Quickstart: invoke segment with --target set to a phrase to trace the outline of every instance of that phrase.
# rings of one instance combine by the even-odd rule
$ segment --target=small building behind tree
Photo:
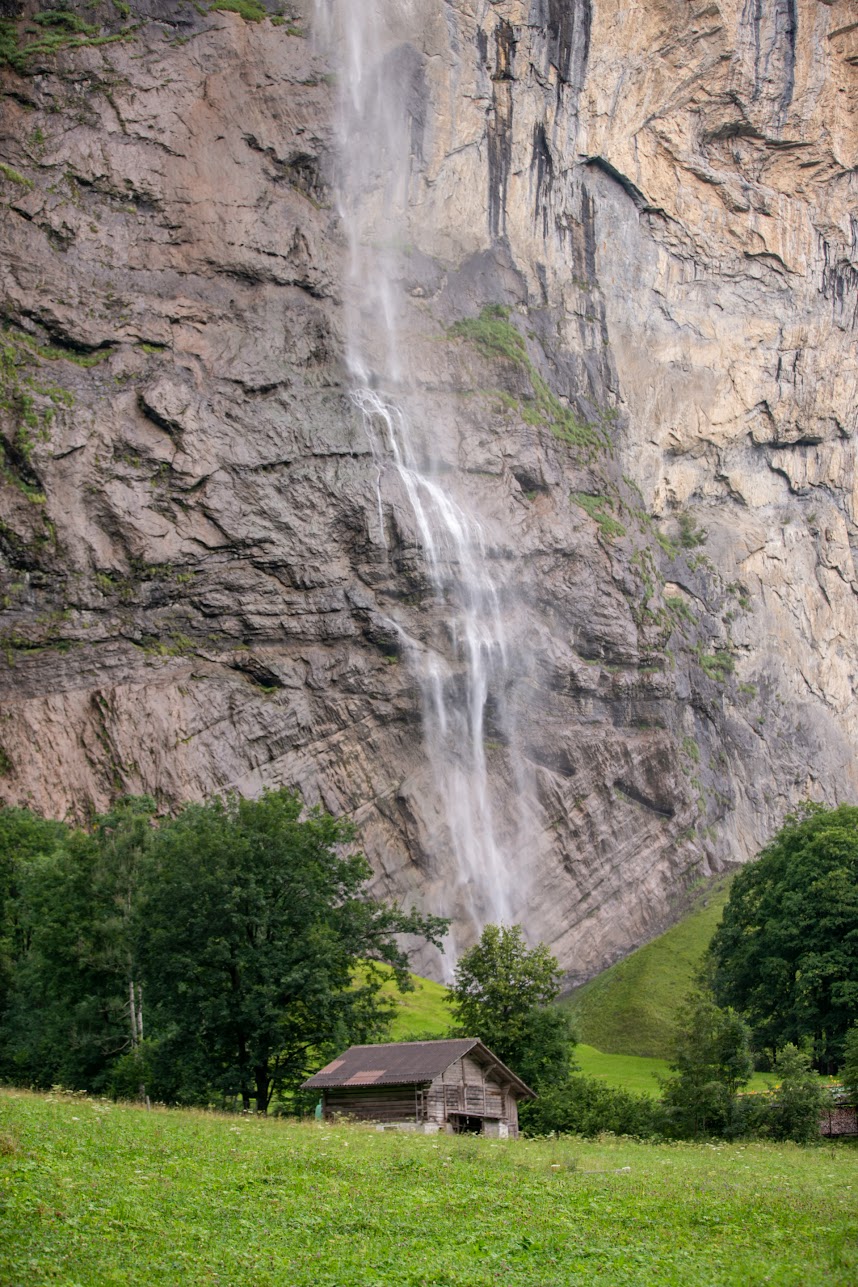
[[[476,1038],[459,1038],[351,1047],[304,1083],[304,1088],[321,1092],[323,1118],[340,1116],[423,1132],[478,1133],[501,1138],[518,1137],[518,1100],[537,1098],[533,1091]]]

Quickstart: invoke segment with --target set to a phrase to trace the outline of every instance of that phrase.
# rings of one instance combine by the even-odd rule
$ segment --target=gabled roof
[[[422,1084],[433,1080],[464,1055],[470,1054],[493,1071],[498,1080],[506,1083],[523,1097],[536,1098],[535,1093],[476,1038],[453,1039],[352,1046],[303,1084],[308,1090],[354,1086]]]

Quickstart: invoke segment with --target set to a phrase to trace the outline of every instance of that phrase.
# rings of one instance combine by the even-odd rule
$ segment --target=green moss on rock
[[[606,445],[606,440],[596,427],[580,419],[572,408],[563,405],[536,368],[528,353],[525,339],[510,321],[510,309],[500,305],[489,305],[475,318],[464,319],[451,326],[447,333],[451,338],[460,338],[475,346],[487,359],[512,363],[526,372],[533,390],[533,398],[519,400],[502,391],[492,390],[506,408],[515,410],[526,424],[548,427],[556,437],[572,446],[591,448]]]
[[[210,12],[220,11],[237,13],[243,18],[248,21],[258,22],[264,20],[268,15],[262,4],[257,0],[217,0],[210,7]]]

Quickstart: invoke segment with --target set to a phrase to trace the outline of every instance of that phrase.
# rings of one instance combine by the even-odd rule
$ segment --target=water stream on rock
[[[349,276],[345,298],[347,358],[351,383],[350,396],[362,419],[376,464],[379,540],[388,543],[382,487],[391,471],[412,513],[430,594],[443,609],[445,639],[415,639],[392,619],[403,657],[420,683],[425,751],[440,804],[439,844],[451,847],[460,887],[444,891],[446,904],[432,909],[454,917],[458,927],[447,950],[448,963],[486,923],[512,920],[516,910],[511,897],[521,849],[521,810],[507,808],[502,822],[491,791],[486,742],[505,747],[509,792],[523,799],[524,790],[513,720],[506,700],[515,672],[504,631],[498,587],[490,571],[486,533],[478,520],[457,501],[414,430],[406,407],[415,395],[401,341],[396,259],[408,237],[409,196],[419,143],[415,138],[414,86],[420,75],[419,56],[411,44],[392,40],[385,28],[382,0],[316,0],[317,33],[339,62],[339,86],[337,199],[343,226],[349,241]]]

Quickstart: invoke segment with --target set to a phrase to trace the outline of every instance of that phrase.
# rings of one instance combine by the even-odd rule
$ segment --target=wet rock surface
[[[516,873],[519,918],[554,947],[572,977],[585,977],[660,929],[701,875],[752,855],[801,798],[852,799],[856,786],[855,360],[858,33],[847,0],[766,7],[653,0],[632,7],[586,0],[430,0],[415,13],[391,0],[389,66],[408,88],[415,159],[408,244],[389,248],[404,297],[403,344],[415,390],[407,407],[424,452],[440,463],[452,495],[481,518],[521,672],[510,697],[539,807]],[[380,894],[443,909],[455,875],[422,750],[420,694],[397,640],[443,638],[444,610],[429,592],[413,514],[391,478],[380,479],[362,425],[347,397],[341,306],[345,238],[332,197],[334,70],[307,36],[310,14],[291,10],[281,24],[155,2],[79,10],[95,34],[3,69],[0,139],[0,376],[0,796],[57,814],[103,807],[117,791],[152,791],[162,803],[284,783],[358,822]],[[496,738],[485,747],[500,799],[513,796]],[[39,38],[26,30],[27,3],[14,30],[23,47]]]

